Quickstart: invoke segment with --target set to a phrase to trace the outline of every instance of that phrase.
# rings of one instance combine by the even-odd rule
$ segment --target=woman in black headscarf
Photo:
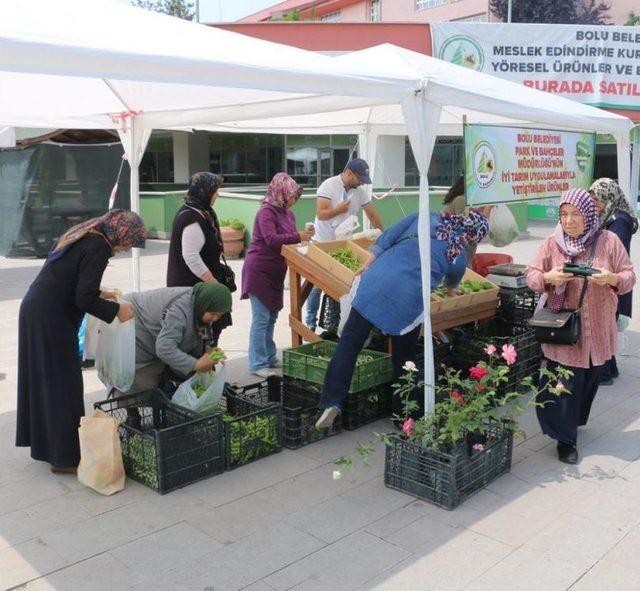
[[[169,252],[167,282],[167,287],[186,286],[193,286],[200,282],[219,282],[234,291],[233,286],[229,284],[225,263],[220,259],[223,255],[223,246],[218,219],[212,207],[216,199],[221,182],[220,176],[207,172],[198,172],[193,175],[190,180],[184,205],[177,212],[173,222]],[[209,346],[217,346],[221,330],[232,324],[231,316],[228,312],[212,325]]]

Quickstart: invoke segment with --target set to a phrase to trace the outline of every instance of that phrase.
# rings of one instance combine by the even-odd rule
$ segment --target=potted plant
[[[240,257],[244,249],[245,226],[239,219],[235,218],[225,219],[219,221],[220,226],[221,236],[223,243],[225,257],[229,259],[236,259]]]
[[[403,368],[406,372],[394,386],[396,395],[402,399],[402,414],[392,417],[402,428],[400,433],[374,435],[374,439],[386,444],[385,483],[388,487],[402,491],[445,508],[452,509],[510,468],[514,433],[523,434],[517,423],[517,418],[527,406],[540,406],[537,397],[540,392],[547,391],[558,397],[566,391],[562,383],[572,373],[560,367],[554,372],[541,370],[549,379],[546,386],[539,391],[531,376],[522,378],[519,391],[505,391],[504,385],[509,381],[509,372],[518,355],[514,345],[504,344],[500,353],[494,345],[490,344],[484,349],[487,357],[465,371],[446,370],[435,387],[437,401],[432,411],[416,419],[410,416],[418,411],[419,404],[410,398],[411,392],[425,385],[415,380],[416,365],[408,361]],[[372,441],[357,446],[356,453],[366,459],[374,446]],[[352,464],[354,456],[344,456],[334,463],[345,466]]]

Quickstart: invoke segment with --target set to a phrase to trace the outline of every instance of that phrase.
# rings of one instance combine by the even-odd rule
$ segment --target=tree
[[[537,0],[533,2],[529,0],[512,0],[512,22],[530,23],[581,24],[606,24],[609,19],[607,12],[611,6],[602,0]],[[491,12],[505,22],[507,21],[508,5],[508,0],[490,0],[489,4]]]
[[[193,20],[195,15],[194,9],[194,4],[189,2],[186,0],[131,0],[132,5],[138,7],[145,9],[163,13],[172,16],[187,20]]]
[[[627,26],[640,26],[640,14],[636,15],[634,11],[631,11],[628,16],[627,22],[623,23]]]

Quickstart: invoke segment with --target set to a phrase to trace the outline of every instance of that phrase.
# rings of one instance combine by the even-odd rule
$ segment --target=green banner
[[[476,205],[558,198],[563,191],[574,188],[588,188],[592,181],[595,153],[595,134],[568,131],[479,125],[464,125],[465,183],[466,205]]]

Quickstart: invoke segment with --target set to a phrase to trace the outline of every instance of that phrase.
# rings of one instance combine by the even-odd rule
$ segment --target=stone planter
[[[228,259],[236,259],[240,257],[244,249],[244,240],[245,230],[237,230],[226,226],[220,228],[223,244],[225,257]]]

